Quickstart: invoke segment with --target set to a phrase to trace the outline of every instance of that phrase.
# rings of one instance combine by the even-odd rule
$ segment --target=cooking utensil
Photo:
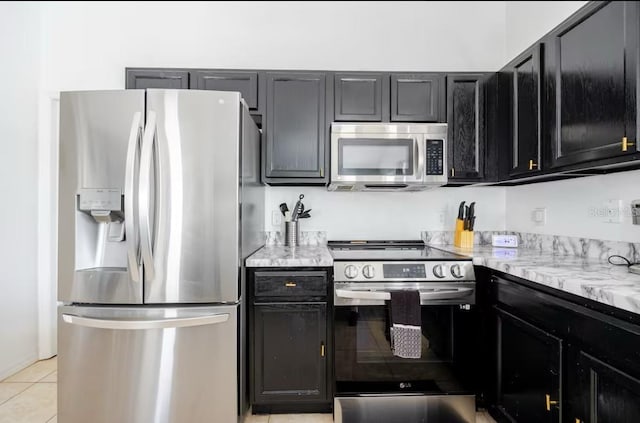
[[[307,210],[306,212],[305,212],[298,216],[298,219],[309,218],[310,216],[310,215]]]
[[[301,201],[304,197],[304,194],[300,194],[299,198],[294,207],[292,214],[291,220],[293,221],[297,221],[298,217],[301,213],[303,209],[303,205],[302,205]]]
[[[286,216],[286,212],[289,211],[287,204],[283,202],[279,206],[279,208],[283,216]]]

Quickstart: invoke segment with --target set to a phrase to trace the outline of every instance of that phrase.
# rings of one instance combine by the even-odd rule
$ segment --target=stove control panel
[[[354,282],[363,281],[371,282],[382,281],[475,281],[472,261],[446,261],[388,262],[368,261],[364,262],[334,261],[334,280]]]

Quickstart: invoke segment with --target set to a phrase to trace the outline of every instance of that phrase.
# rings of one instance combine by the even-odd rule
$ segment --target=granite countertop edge
[[[630,312],[640,314],[640,275],[629,273],[625,266],[614,266],[604,261],[591,258],[584,258],[535,249],[513,248],[495,248],[491,246],[476,246],[472,249],[463,249],[450,245],[429,244],[432,247],[458,254],[472,257],[474,265],[481,266],[588,299]]]
[[[333,267],[333,258],[326,245],[317,245],[315,246],[299,246],[295,247],[275,246],[266,246],[260,249],[246,259],[245,265],[250,268],[265,267]]]

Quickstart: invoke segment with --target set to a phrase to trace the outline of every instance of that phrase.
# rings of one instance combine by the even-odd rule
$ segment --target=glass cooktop
[[[374,260],[378,261],[393,260],[413,261],[446,260],[471,260],[470,257],[460,255],[441,250],[433,247],[426,246],[423,241],[416,240],[404,241],[328,241],[328,247],[335,261],[336,260],[350,261],[363,260]]]

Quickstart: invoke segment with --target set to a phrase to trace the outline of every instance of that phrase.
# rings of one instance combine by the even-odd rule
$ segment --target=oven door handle
[[[445,289],[437,289],[425,291],[420,291],[420,301],[439,300],[447,300],[465,297],[471,294],[474,290],[474,288],[465,287],[463,288],[457,288],[453,289],[449,288]],[[347,299],[372,300],[391,300],[391,292],[369,290],[365,291],[361,290],[337,289],[336,288],[335,293],[337,297]]]

